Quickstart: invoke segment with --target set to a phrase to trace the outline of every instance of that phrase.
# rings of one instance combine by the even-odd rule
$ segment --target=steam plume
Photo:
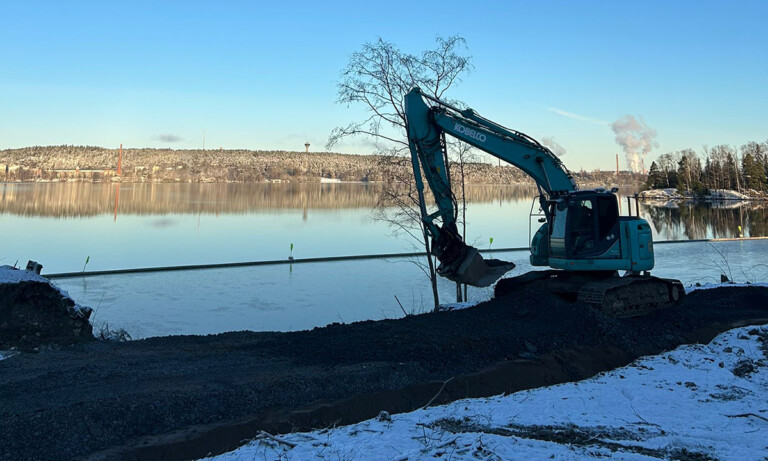
[[[567,152],[565,148],[555,141],[553,137],[542,137],[541,144],[549,148],[556,156],[560,157],[567,154]]]
[[[616,136],[615,140],[622,148],[624,152],[628,168],[633,172],[641,171],[644,165],[644,159],[653,148],[659,146],[655,140],[656,136],[656,131],[647,126],[641,118],[637,119],[630,115],[625,115],[611,125],[612,129]]]

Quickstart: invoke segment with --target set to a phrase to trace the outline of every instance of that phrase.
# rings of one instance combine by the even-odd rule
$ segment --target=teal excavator
[[[651,276],[649,271],[654,267],[652,232],[648,223],[637,216],[620,216],[616,188],[580,190],[571,174],[559,158],[546,147],[523,133],[502,126],[482,117],[471,109],[462,109],[424,93],[416,86],[404,97],[407,133],[425,233],[430,240],[430,252],[440,263],[437,271],[442,276],[459,283],[483,287],[496,283],[495,290],[497,297],[521,285],[536,281],[547,284],[549,290],[569,299],[582,301],[595,306],[611,316],[622,317],[641,315],[679,301],[685,294],[680,281]],[[541,225],[530,241],[530,261],[533,266],[549,266],[551,270],[537,270],[515,277],[499,279],[515,267],[514,263],[483,258],[477,249],[465,243],[457,230],[458,206],[452,191],[445,135],[450,135],[518,168],[533,178],[537,186]],[[437,204],[437,211],[428,214],[422,177],[426,180]]]

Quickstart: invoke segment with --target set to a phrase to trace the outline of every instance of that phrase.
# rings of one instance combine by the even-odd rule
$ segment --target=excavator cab
[[[615,194],[601,189],[578,191],[570,194],[567,198],[554,202],[551,208],[552,224],[552,232],[550,236],[551,256],[556,258],[581,259],[600,256],[608,253],[610,249],[618,244],[619,226],[619,218],[618,203]]]
[[[652,233],[650,227],[644,219],[634,216],[620,216],[617,199],[613,192],[602,189],[574,191],[550,201],[547,215],[548,220],[536,233],[531,242],[531,263],[535,266],[545,266],[572,271],[589,271],[593,272],[624,271],[635,273],[652,270],[654,263]]]

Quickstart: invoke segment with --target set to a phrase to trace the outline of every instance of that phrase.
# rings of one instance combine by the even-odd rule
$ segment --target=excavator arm
[[[509,129],[481,117],[470,109],[462,110],[440,100],[424,94],[416,86],[405,97],[405,113],[409,145],[419,198],[425,233],[432,239],[431,252],[441,263],[438,271],[442,276],[458,282],[478,286],[488,286],[514,267],[513,263],[495,260],[484,260],[476,249],[464,243],[456,228],[457,207],[450,183],[450,175],[445,136],[450,135],[521,169],[534,179],[541,192],[540,197],[543,210],[548,213],[547,202],[577,189],[574,179],[559,159],[547,148],[525,134]],[[423,174],[435,198],[437,209],[436,213],[428,214],[424,198]],[[428,105],[424,99],[432,101],[434,105]]]

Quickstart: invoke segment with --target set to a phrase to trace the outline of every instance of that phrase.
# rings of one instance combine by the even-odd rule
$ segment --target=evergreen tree
[[[658,189],[668,187],[666,175],[660,170],[655,161],[651,165],[649,170],[648,177],[646,182],[645,189]]]
[[[766,182],[766,189],[768,189],[768,139],[766,141],[760,144],[761,148],[762,155],[761,156],[760,163],[763,165],[765,174],[767,179]]]
[[[751,188],[757,190],[768,190],[768,182],[765,177],[768,177],[768,141],[763,143],[749,142],[741,147],[742,161],[742,169],[744,177],[745,187]],[[747,156],[751,156],[751,160],[747,160]]]
[[[713,189],[739,189],[741,180],[739,173],[738,162],[735,160],[739,157],[732,147],[725,145],[718,145],[708,150],[705,147],[705,154],[709,162],[709,170],[705,170],[706,187]]]
[[[761,165],[751,152],[747,152],[742,159],[742,168],[744,187],[748,189],[761,190],[765,189],[766,177],[764,165]]]

